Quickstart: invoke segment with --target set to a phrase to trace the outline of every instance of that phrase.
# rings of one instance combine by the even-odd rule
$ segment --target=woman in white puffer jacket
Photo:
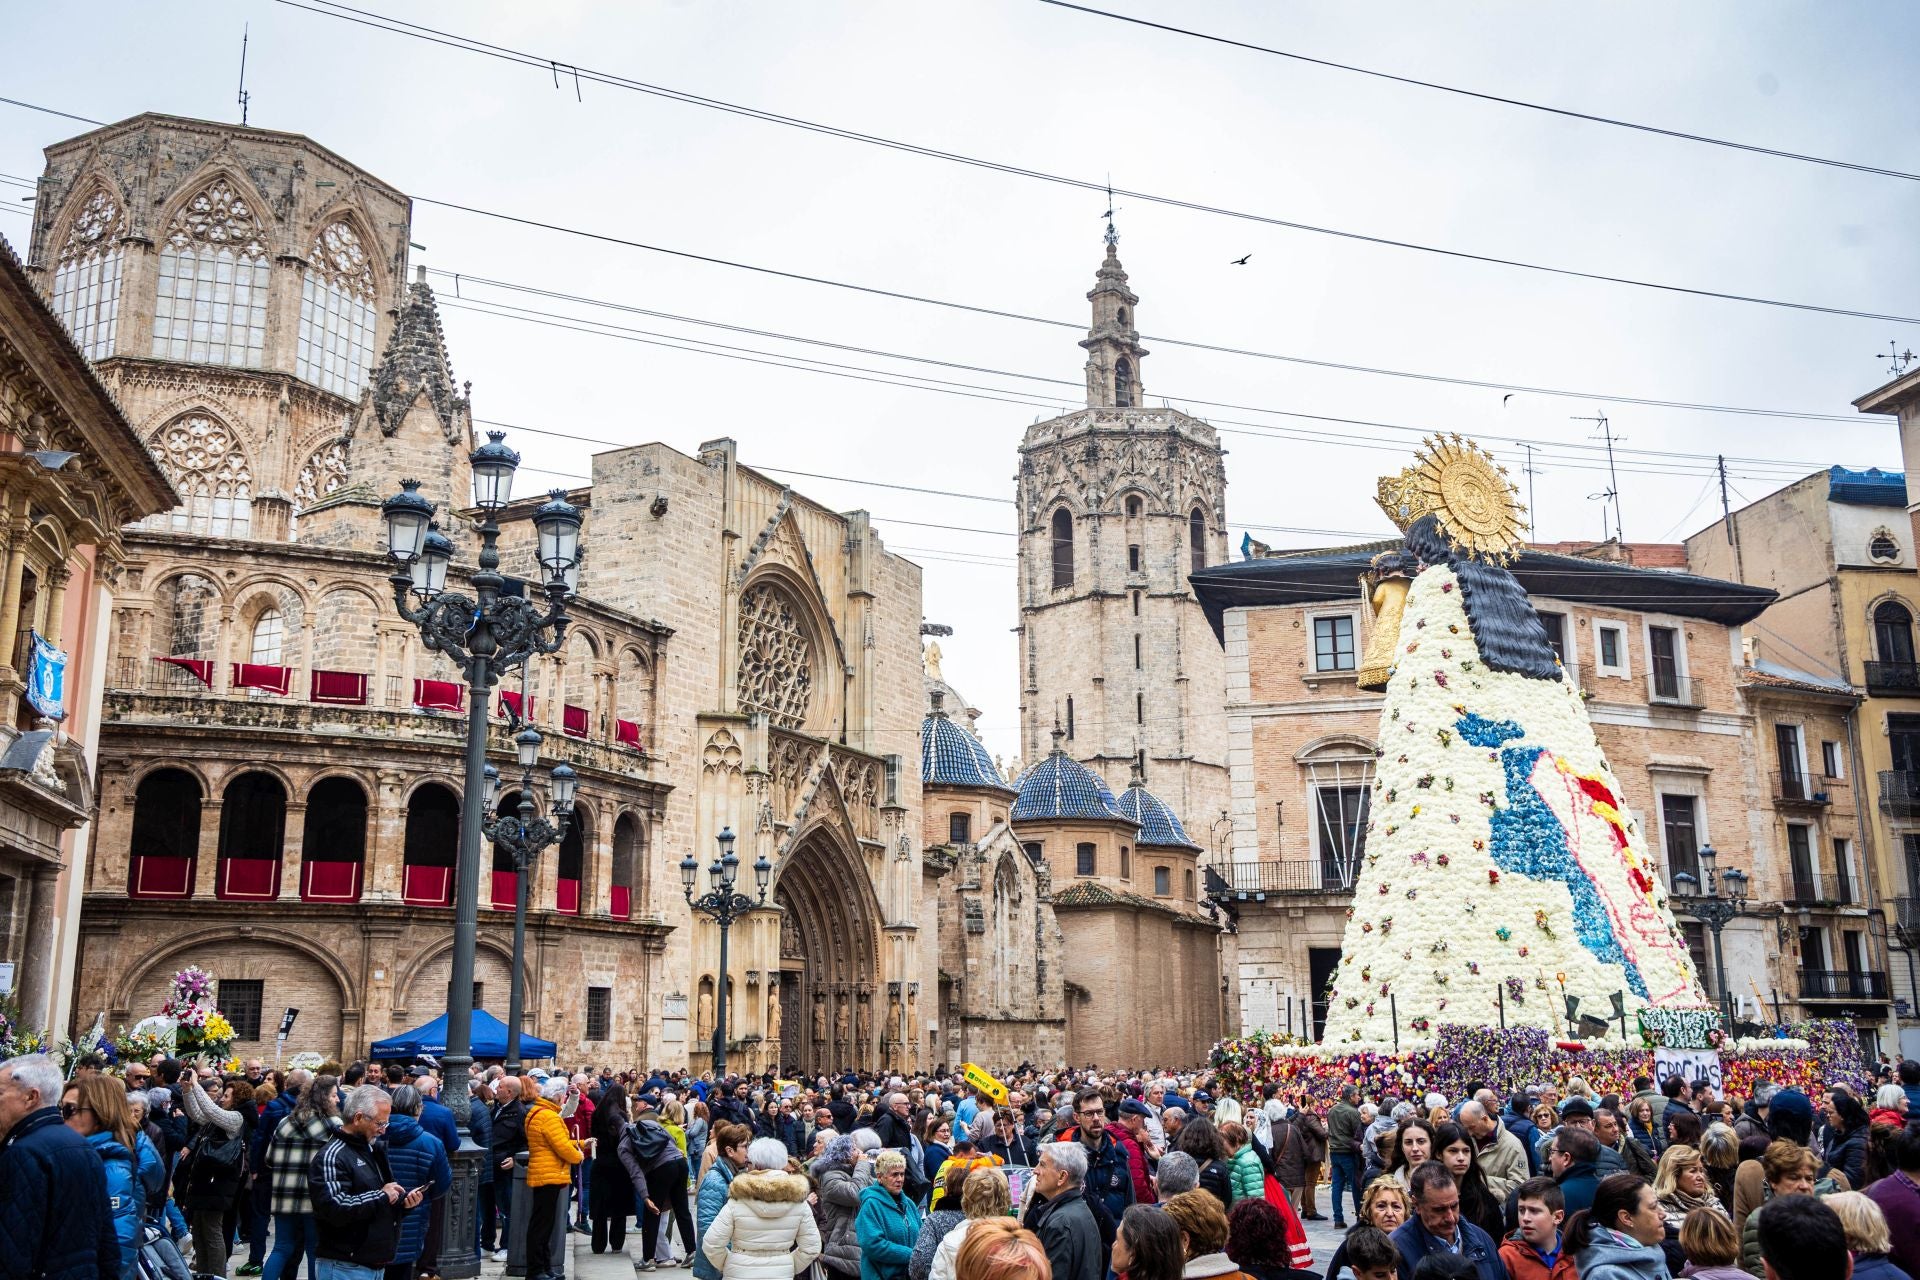
[[[811,1185],[805,1176],[786,1172],[789,1152],[779,1139],[761,1138],[748,1147],[748,1169],[735,1176],[729,1188],[729,1199],[705,1234],[700,1246],[708,1262],[721,1270],[726,1280],[790,1280],[820,1256],[822,1241],[810,1205]]]

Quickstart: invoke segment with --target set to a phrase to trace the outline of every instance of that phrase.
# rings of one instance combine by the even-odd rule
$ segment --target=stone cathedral
[[[1212,428],[1173,410],[1145,408],[1134,306],[1110,236],[1087,341],[1088,408],[1031,428],[1020,453],[1023,775],[1003,776],[972,730],[972,710],[921,652],[921,568],[888,550],[863,511],[835,512],[753,468],[724,437],[687,454],[654,442],[594,455],[591,483],[566,494],[585,510],[584,557],[567,644],[495,690],[493,755],[516,807],[508,712],[543,731],[543,768],[565,759],[580,774],[575,824],[528,872],[527,1031],[558,1041],[566,1063],[707,1066],[724,999],[729,1067],[740,1070],[927,1069],[941,1062],[1197,1063],[1224,1023],[1222,935],[1197,878],[1225,792],[1221,661],[1184,581],[1191,567],[1224,559],[1222,455]],[[112,599],[94,836],[83,876],[75,1023],[130,1024],[158,1009],[169,974],[189,962],[210,971],[246,1055],[269,1053],[283,1008],[301,1010],[289,1048],[348,1058],[445,1010],[466,686],[393,609],[378,506],[405,477],[421,480],[462,565],[478,548],[469,517],[474,387],[457,377],[432,287],[408,267],[411,203],[405,193],[303,136],[147,113],[49,146],[35,204],[29,271],[182,497],[182,505],[131,528]],[[734,927],[724,975],[715,927],[685,904],[679,860],[711,861],[723,830],[734,834],[746,893],[756,858],[773,866],[764,905]],[[507,1013],[515,867],[484,850],[476,1005]],[[504,572],[530,572],[534,507],[525,478],[501,536]],[[920,723],[918,769],[898,731]],[[1177,1018],[1129,1017],[1142,998]]]

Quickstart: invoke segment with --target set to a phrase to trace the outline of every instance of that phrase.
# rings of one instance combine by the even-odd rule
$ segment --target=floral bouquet
[[[230,1057],[235,1030],[215,1004],[213,977],[196,966],[188,966],[172,976],[169,999],[162,1007],[161,1017],[173,1022],[174,1056],[204,1055],[217,1061],[223,1061]]]
[[[47,1036],[42,1032],[37,1032],[23,1025],[16,995],[0,995],[0,1059],[43,1052],[47,1044]]]

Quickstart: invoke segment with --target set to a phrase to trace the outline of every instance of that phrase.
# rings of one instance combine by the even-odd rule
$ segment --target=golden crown
[[[1393,475],[1379,478],[1375,501],[1402,532],[1427,514],[1435,516],[1452,544],[1472,557],[1497,561],[1511,560],[1523,541],[1525,508],[1504,469],[1472,441],[1456,434],[1425,439],[1414,464]]]

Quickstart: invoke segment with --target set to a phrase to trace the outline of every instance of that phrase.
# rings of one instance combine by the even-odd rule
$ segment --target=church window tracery
[[[296,375],[326,390],[350,399],[359,396],[372,363],[377,319],[372,262],[361,240],[348,221],[338,218],[322,229],[315,239],[303,281]]]
[[[156,358],[255,368],[262,363],[269,268],[264,229],[245,199],[224,179],[218,179],[187,203],[171,221],[163,241],[154,316],[152,353]]]
[[[293,497],[296,512],[311,506],[339,489],[347,482],[348,469],[345,448],[342,442],[336,440],[315,451],[303,466],[296,481]]]
[[[1131,362],[1124,356],[1116,360],[1114,377],[1115,385],[1115,404],[1119,407],[1131,407],[1133,403],[1133,374]]]
[[[1191,571],[1197,573],[1206,567],[1206,530],[1204,513],[1196,507],[1189,516],[1189,534]]]
[[[743,710],[765,713],[778,728],[798,729],[804,724],[813,698],[813,643],[792,602],[772,584],[761,584],[743,593],[740,601],[738,639],[739,661],[739,703]]]
[[[125,229],[120,209],[111,194],[101,189],[85,200],[60,251],[53,282],[53,308],[68,329],[80,350],[90,359],[99,360],[113,354],[124,255],[117,238]]]
[[[244,538],[250,534],[252,478],[248,461],[229,427],[201,413],[187,413],[161,429],[149,444],[153,454],[183,500],[174,510],[148,517],[145,528]]]

